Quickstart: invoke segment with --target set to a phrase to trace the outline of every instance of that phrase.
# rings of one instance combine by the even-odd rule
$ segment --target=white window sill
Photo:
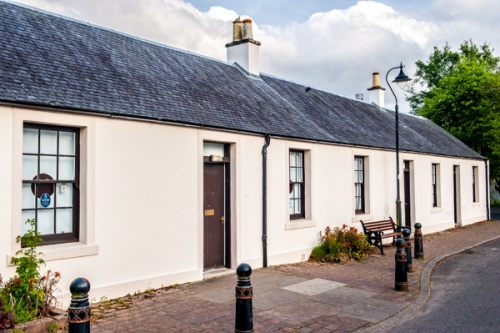
[[[440,207],[433,207],[431,211],[431,213],[440,213],[442,212],[442,208]]]
[[[352,217],[352,223],[359,222],[360,222],[360,220],[366,221],[370,221],[373,220],[373,215],[364,214],[360,214]]]
[[[47,262],[51,261],[74,258],[90,256],[98,255],[99,250],[99,246],[96,244],[90,244],[88,245],[76,242],[77,243],[70,243],[42,246],[36,249],[43,254],[41,258]],[[11,261],[12,255],[7,256],[7,262],[8,266],[12,266]]]
[[[316,221],[314,220],[292,220],[294,221],[289,221],[289,222],[285,224],[285,230],[293,230],[305,228],[315,227],[316,225]]]

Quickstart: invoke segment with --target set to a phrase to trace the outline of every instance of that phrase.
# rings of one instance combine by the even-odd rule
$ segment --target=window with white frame
[[[432,206],[435,207],[439,207],[440,205],[440,175],[440,169],[439,164],[435,163],[433,163],[431,169],[432,167]]]
[[[354,179],[355,201],[355,214],[365,214],[365,205],[366,201],[365,190],[365,158],[361,156],[354,156]]]
[[[479,198],[478,179],[478,168],[477,166],[473,166],[472,169],[472,194],[473,202],[479,202]]]
[[[79,235],[79,141],[79,129],[75,128],[34,124],[25,124],[23,132],[22,202],[22,218],[23,224],[22,229],[23,235],[28,227],[25,223],[28,219],[35,219],[37,231],[40,232],[45,244],[78,241]]]
[[[290,150],[289,155],[289,209],[290,219],[298,219],[305,218],[305,184],[304,161],[304,151],[300,150]]]

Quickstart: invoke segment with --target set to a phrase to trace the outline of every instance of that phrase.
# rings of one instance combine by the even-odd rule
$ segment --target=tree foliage
[[[407,97],[413,113],[427,118],[444,128],[477,152],[490,159],[490,172],[492,179],[500,180],[500,58],[493,55],[493,50],[486,43],[480,46],[475,45],[472,41],[465,41],[460,47],[458,51],[453,51],[448,43],[441,49],[435,47],[427,61],[417,61],[415,79],[409,90]]]

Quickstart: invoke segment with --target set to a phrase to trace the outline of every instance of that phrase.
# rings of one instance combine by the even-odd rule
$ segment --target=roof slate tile
[[[174,122],[300,139],[394,150],[394,112],[380,109],[376,106],[317,90],[264,74],[259,79],[248,77],[233,65],[175,49],[37,10],[0,0],[0,31],[2,44],[0,48],[0,101],[43,105],[59,108]],[[422,118],[400,114],[400,147],[404,150],[424,153],[482,159],[482,157],[440,127]]]

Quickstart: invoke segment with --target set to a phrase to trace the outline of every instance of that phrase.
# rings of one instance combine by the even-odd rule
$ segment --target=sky
[[[260,64],[261,72],[311,87],[351,98],[360,92],[367,98],[367,89],[372,86],[372,72],[380,72],[382,86],[388,88],[384,78],[389,69],[403,63],[407,75],[413,78],[416,68],[414,62],[427,59],[435,46],[441,48],[448,42],[454,50],[464,41],[470,40],[479,45],[487,42],[494,50],[495,56],[500,56],[500,0],[386,0],[372,1],[324,0],[191,0],[17,0],[17,2],[93,24],[219,60],[226,61],[226,44],[232,41],[232,21],[240,15],[250,16],[253,21],[254,39],[261,42],[260,51]],[[402,90],[394,86],[401,112],[409,112],[409,107]],[[385,98],[387,108],[394,108],[394,98],[387,88]],[[394,69],[389,76],[389,82],[399,73]]]

